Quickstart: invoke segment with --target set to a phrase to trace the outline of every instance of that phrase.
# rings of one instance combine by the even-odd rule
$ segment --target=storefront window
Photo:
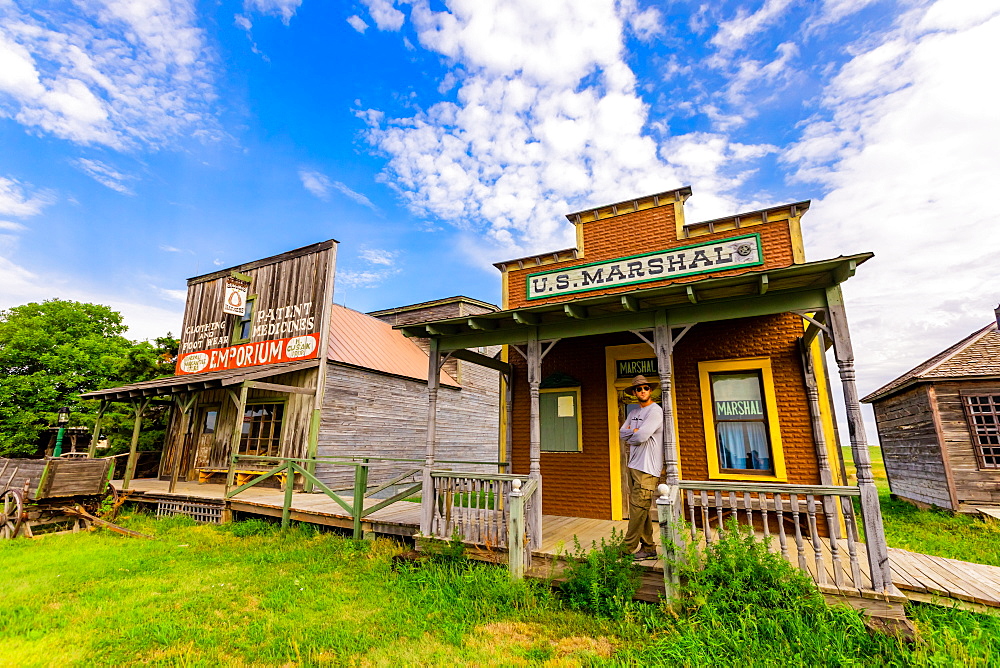
[[[240,454],[262,456],[279,456],[280,436],[284,405],[280,403],[263,403],[248,405],[245,410],[242,426],[239,450]]]
[[[713,414],[720,469],[728,471],[773,472],[773,466],[761,376],[758,371],[741,373],[710,373]]]

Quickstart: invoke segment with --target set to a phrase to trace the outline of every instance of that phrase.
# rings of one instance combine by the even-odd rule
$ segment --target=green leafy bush
[[[251,518],[246,520],[226,523],[220,526],[220,530],[226,531],[237,537],[263,536],[276,531],[277,525],[262,519],[256,518]]]
[[[574,535],[574,550],[563,573],[565,580],[560,590],[570,608],[610,619],[621,619],[626,616],[639,582],[639,575],[633,557],[625,548],[623,535],[613,529],[610,540],[602,539],[599,547],[588,551],[581,546],[578,540]]]

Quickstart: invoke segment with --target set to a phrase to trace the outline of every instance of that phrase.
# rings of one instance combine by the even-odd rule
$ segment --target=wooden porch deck
[[[977,564],[890,548],[889,553],[894,590],[885,595],[872,591],[863,543],[857,544],[861,581],[855,583],[847,556],[842,548],[839,560],[840,586],[836,584],[835,573],[838,569],[826,539],[821,546],[823,574],[817,573],[815,552],[807,539],[805,553],[800,555],[790,545],[788,558],[791,563],[805,567],[823,592],[830,597],[842,597],[854,603],[870,601],[858,607],[898,606],[907,599],[948,604],[954,601],[973,607],[1000,608],[1000,567]],[[529,574],[548,575],[563,556],[574,552],[574,536],[583,547],[589,547],[610,536],[613,528],[624,533],[628,522],[543,515],[543,543],[532,555],[537,559]],[[130,496],[136,502],[154,503],[160,500],[224,504],[224,487],[219,484],[178,483],[173,494],[168,492],[169,482],[155,479],[132,480]],[[297,521],[349,529],[354,525],[352,519],[338,504],[324,494],[308,494],[297,492],[292,497],[291,518]],[[420,507],[417,503],[399,502],[375,512],[362,520],[363,531],[377,534],[411,536],[418,532]],[[281,516],[284,493],[278,489],[254,487],[229,500],[228,507],[232,511],[276,517]],[[655,600],[662,591],[662,563],[658,560],[643,562],[644,576],[641,597]],[[499,560],[496,550],[480,553],[479,557]],[[365,507],[377,504],[380,499],[368,499]],[[771,541],[772,550],[778,551],[777,541]],[[121,490],[121,480],[115,480],[114,485]]]

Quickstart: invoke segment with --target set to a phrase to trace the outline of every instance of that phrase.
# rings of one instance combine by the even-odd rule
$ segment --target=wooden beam
[[[293,386],[257,381],[244,381],[243,385],[249,388],[295,394],[314,395],[316,390],[315,388]]]
[[[762,274],[759,278],[759,287],[758,291],[761,296],[767,293],[769,285],[769,280],[767,274]]]
[[[582,320],[588,317],[587,309],[582,306],[569,303],[564,305],[564,311],[568,317]]]
[[[408,326],[400,328],[400,330],[405,337],[412,338],[427,338],[428,334],[426,328],[422,326]]]
[[[491,331],[497,329],[497,321],[483,318],[469,318],[467,322],[468,325],[471,329],[481,331]]]
[[[514,311],[512,314],[514,321],[519,324],[532,326],[539,325],[540,320],[538,315],[533,313],[521,311]]]
[[[632,312],[637,312],[640,310],[638,298],[630,295],[622,295],[621,300],[622,306],[624,310]]]
[[[512,367],[509,363],[466,349],[461,349],[450,352],[451,357],[469,362],[499,371],[505,374],[510,374],[512,371]]]
[[[689,284],[686,288],[686,293],[688,300],[693,304],[698,304],[698,300],[693,287]]]
[[[455,325],[445,324],[429,324],[425,326],[427,333],[433,336],[447,336],[456,334],[459,328]]]
[[[836,267],[833,272],[833,277],[837,284],[841,283],[854,276],[856,272],[857,262],[853,259]]]

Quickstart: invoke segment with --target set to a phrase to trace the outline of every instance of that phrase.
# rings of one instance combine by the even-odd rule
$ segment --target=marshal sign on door
[[[249,282],[244,281],[233,277],[227,277],[225,283],[225,293],[223,309],[224,313],[244,316],[246,311],[246,305],[249,286]]]

